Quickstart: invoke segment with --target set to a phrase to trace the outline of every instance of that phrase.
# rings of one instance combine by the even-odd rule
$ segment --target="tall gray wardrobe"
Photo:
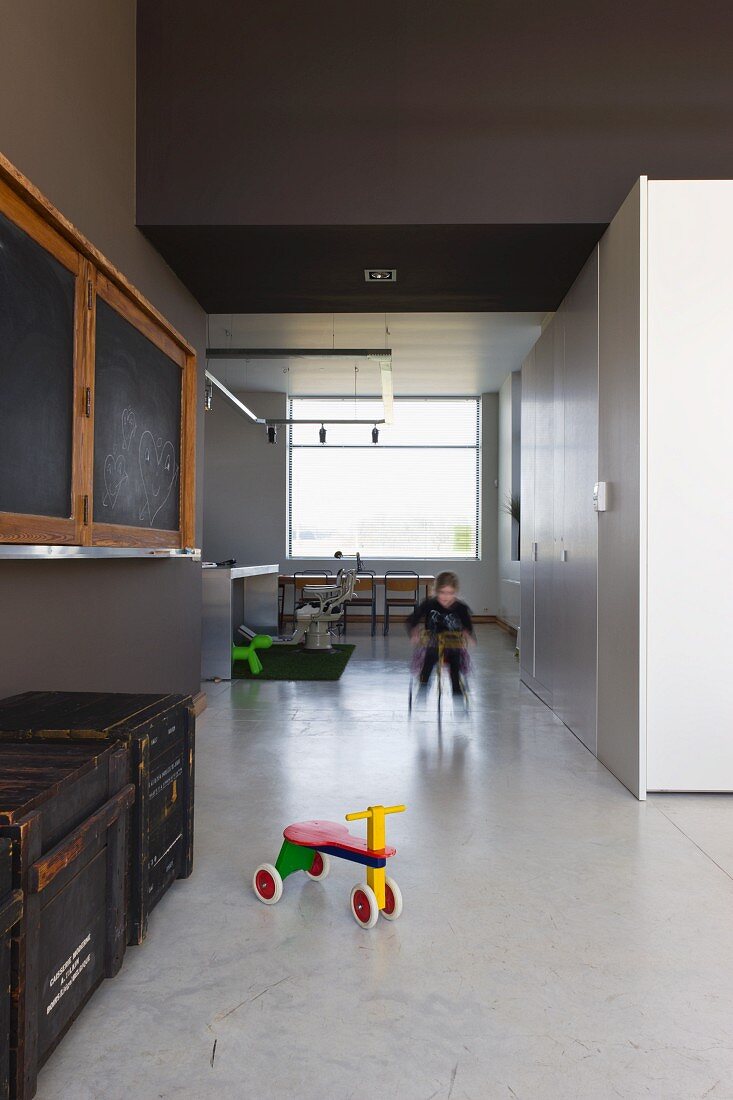
[[[596,750],[597,646],[597,517],[593,503],[593,490],[598,477],[598,250],[596,248],[563,302],[522,366],[521,475],[521,618],[520,651],[521,679],[551,708],[594,754]]]
[[[730,582],[733,511],[725,477],[731,465],[731,424],[733,420],[733,327],[729,321],[733,290],[733,181],[650,180],[639,178],[570,291],[525,362],[522,370],[521,678],[636,797],[645,798],[648,791],[733,791],[733,629],[733,586]],[[592,490],[596,481],[606,484],[606,510],[594,512]]]

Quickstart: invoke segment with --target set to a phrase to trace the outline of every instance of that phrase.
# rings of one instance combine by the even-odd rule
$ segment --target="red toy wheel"
[[[379,910],[375,894],[369,885],[358,884],[351,892],[351,907],[354,918],[361,927],[368,929],[374,927],[378,918]]]
[[[385,919],[392,921],[396,920],[400,917],[403,907],[403,901],[401,892],[396,882],[391,878],[386,875],[385,882],[385,906],[381,911]]]
[[[263,903],[273,905],[282,897],[283,888],[282,878],[276,868],[270,864],[262,864],[255,871],[252,882],[255,893]]]
[[[307,876],[314,880],[320,880],[325,878],[329,874],[330,868],[330,859],[328,855],[316,851],[310,869],[306,871]]]

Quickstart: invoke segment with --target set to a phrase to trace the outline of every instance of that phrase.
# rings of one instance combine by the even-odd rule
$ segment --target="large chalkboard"
[[[70,517],[72,509],[72,488],[75,276],[26,233],[0,213],[0,511],[52,517]]]
[[[172,531],[179,529],[179,499],[181,448],[181,369],[167,355],[99,296],[97,300],[95,361],[93,522]]]

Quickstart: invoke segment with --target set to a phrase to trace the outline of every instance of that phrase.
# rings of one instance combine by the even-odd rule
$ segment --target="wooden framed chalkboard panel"
[[[187,549],[194,544],[196,365],[194,350],[132,285],[23,175],[0,154],[0,485],[0,543]]]
[[[184,546],[181,537],[188,525],[187,514],[191,496],[187,480],[190,467],[184,447],[195,430],[195,378],[186,352],[103,275],[97,276],[94,351],[92,543],[98,545]]]
[[[0,179],[0,416],[0,526],[3,541],[77,543],[81,541],[82,510],[81,403],[84,375],[84,303],[89,267],[86,259]]]

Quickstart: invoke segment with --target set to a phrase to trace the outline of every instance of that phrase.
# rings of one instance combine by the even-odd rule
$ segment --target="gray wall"
[[[278,563],[287,571],[308,568],[338,568],[334,559],[312,560],[286,558],[286,437],[283,428],[277,446],[267,444],[264,427],[252,425],[225,400],[214,393],[214,410],[206,414],[204,556],[211,561],[235,557],[240,564]],[[482,396],[482,556],[480,561],[434,561],[413,563],[418,572],[438,573],[441,569],[454,569],[461,577],[462,595],[476,614],[497,614],[497,489],[494,482],[498,477],[498,393]],[[259,415],[284,415],[285,399],[284,394],[239,393],[239,397]],[[368,558],[366,565],[376,571],[413,567],[412,562]],[[337,476],[337,454],[334,450],[334,476]]]
[[[215,388],[212,410],[206,414],[203,551],[205,560],[218,561],[234,557],[242,565],[284,563],[286,540],[286,428],[281,428],[277,445],[268,444],[265,428],[251,423]],[[285,417],[287,400],[283,393],[240,394],[241,399],[260,416]]]
[[[135,227],[134,188],[135,112],[135,0],[32,0],[4,0],[0,41],[0,149],[106,254],[201,353],[205,344],[205,318],[201,309]],[[190,691],[198,687],[200,661],[200,568],[190,562],[68,562],[0,562],[0,696],[27,689]],[[197,477],[199,538],[202,483]],[[199,473],[202,448],[202,416],[199,423]]]

